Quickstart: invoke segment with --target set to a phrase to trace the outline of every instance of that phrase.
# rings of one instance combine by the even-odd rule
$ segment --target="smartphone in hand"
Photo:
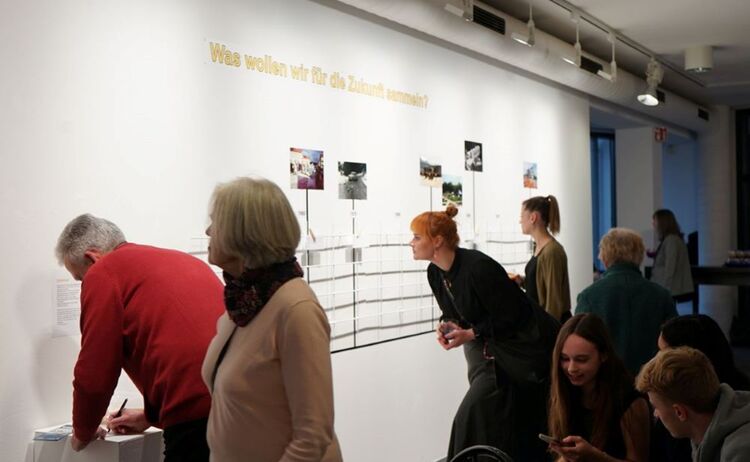
[[[445,323],[441,326],[440,330],[444,338],[445,338],[446,335],[454,331],[455,330],[452,326],[447,323]]]
[[[539,433],[538,436],[539,439],[549,444],[553,443],[562,446],[562,442],[559,440],[551,436],[541,433]]]
[[[537,435],[539,439],[549,444],[555,444],[562,447],[570,447],[574,445],[571,443],[563,443],[562,441],[555,438],[551,436],[541,433]]]

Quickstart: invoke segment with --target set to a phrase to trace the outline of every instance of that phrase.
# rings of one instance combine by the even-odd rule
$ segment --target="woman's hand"
[[[558,454],[566,461],[580,461],[597,460],[599,456],[604,454],[580,436],[568,436],[561,441],[562,444],[552,443],[549,444],[550,449]]]
[[[509,279],[510,279],[518,285],[520,286],[522,285],[524,281],[524,277],[522,275],[515,273],[509,272],[508,275]]]
[[[447,350],[450,349],[450,342],[446,335],[460,328],[455,322],[451,321],[444,322],[440,322],[436,327],[437,339],[441,347]]]
[[[438,340],[441,345],[446,351],[460,346],[475,339],[475,334],[472,328],[464,329],[452,322],[441,323],[444,325],[442,330],[440,330],[441,326],[437,328],[442,334]]]

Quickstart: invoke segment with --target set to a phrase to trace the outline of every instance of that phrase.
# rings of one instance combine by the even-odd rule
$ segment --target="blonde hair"
[[[713,412],[716,407],[716,398],[719,392],[719,380],[709,359],[700,351],[689,347],[665,348],[643,366],[636,380],[636,389],[642,393],[655,392],[672,402],[686,405],[698,412],[705,413]]]
[[[224,254],[241,259],[245,268],[258,268],[287,260],[293,257],[300,240],[300,227],[292,208],[284,193],[274,182],[261,178],[251,178],[243,177],[227,183],[217,185],[213,193],[211,204],[211,213],[212,245],[217,246]]]
[[[424,212],[416,216],[411,222],[410,227],[413,232],[423,234],[433,241],[438,236],[442,236],[447,247],[453,250],[457,248],[460,240],[457,231],[457,225],[453,218],[457,215],[458,211],[457,207],[453,204],[448,204],[444,212]]]
[[[642,263],[645,251],[645,246],[640,235],[631,229],[623,228],[612,228],[603,236],[599,244],[600,258],[609,266],[619,263],[631,263],[638,266]]]

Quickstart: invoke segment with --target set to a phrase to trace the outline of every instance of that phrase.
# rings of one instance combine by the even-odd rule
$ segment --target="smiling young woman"
[[[550,434],[563,444],[550,443],[550,449],[559,455],[559,460],[622,461],[644,462],[648,460],[650,419],[646,399],[635,391],[632,378],[615,351],[608,331],[602,319],[593,314],[579,314],[568,320],[559,331],[552,359],[549,423]]]

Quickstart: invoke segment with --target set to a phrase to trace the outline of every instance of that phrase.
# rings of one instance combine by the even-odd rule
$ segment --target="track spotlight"
[[[530,47],[534,46],[535,42],[535,25],[533,19],[533,0],[529,0],[529,20],[527,23],[527,34],[525,35],[518,33],[514,32],[511,36],[513,40]]]
[[[652,57],[647,67],[646,76],[647,88],[645,92],[637,96],[638,101],[643,104],[649,106],[655,106],[659,104],[656,89],[661,82],[663,77],[663,70],[660,64]]]
[[[610,72],[608,73],[602,70],[597,71],[597,75],[611,82],[616,82],[617,76],[617,65],[615,57],[615,46],[617,38],[614,32],[610,32],[608,36],[608,40],[611,44],[611,53]]]
[[[574,47],[575,54],[573,57],[567,56],[563,56],[562,59],[572,65],[579,67],[581,66],[582,52],[579,35],[580,18],[580,14],[576,11],[571,11],[571,19],[576,25],[576,41]]]
[[[459,0],[458,4],[461,6],[456,6],[456,1],[450,1],[446,3],[444,9],[449,12],[464,19],[468,22],[472,22],[473,20],[474,0]]]

